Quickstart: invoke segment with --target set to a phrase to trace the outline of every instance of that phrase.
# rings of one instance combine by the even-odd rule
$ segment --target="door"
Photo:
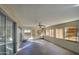
[[[13,48],[14,50],[13,45],[14,47],[13,42],[13,31],[14,27],[13,29],[13,23],[10,19],[10,18],[7,17],[6,20],[6,50],[7,54],[6,52],[7,55],[12,55],[14,52]]]

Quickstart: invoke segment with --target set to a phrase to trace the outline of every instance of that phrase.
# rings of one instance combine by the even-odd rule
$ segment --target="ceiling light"
[[[30,30],[24,30],[24,33],[30,33],[32,31]]]

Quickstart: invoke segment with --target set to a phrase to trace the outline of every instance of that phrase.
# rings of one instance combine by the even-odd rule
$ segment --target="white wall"
[[[72,42],[62,39],[55,39],[57,38],[53,39],[55,38],[45,36],[45,38],[44,36],[45,40],[49,40],[48,41],[58,45],[65,48],[75,52],[78,53],[79,53],[79,42],[78,44],[74,42]]]
[[[17,26],[17,42],[16,40],[17,44],[17,51],[20,45],[20,38],[21,40],[20,35],[21,32],[19,28]]]

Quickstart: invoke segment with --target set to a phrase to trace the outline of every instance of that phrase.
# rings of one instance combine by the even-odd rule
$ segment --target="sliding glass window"
[[[6,42],[5,37],[5,17],[1,12],[0,15],[0,55],[5,55],[6,53],[5,46],[6,46],[5,42],[6,44],[5,40]]]
[[[12,21],[11,20],[10,18],[1,12],[0,13],[0,55],[6,55],[4,54],[8,55],[11,54],[9,55],[14,54],[14,51],[16,47],[13,46],[15,46],[16,42],[15,35],[15,28],[14,24],[16,24]],[[15,44],[14,43],[15,41]]]
[[[7,16],[6,25],[6,50],[7,54],[13,54],[13,22],[11,21],[10,20]]]

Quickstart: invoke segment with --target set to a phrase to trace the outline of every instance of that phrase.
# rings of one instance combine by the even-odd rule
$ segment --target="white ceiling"
[[[12,11],[15,12],[15,13],[19,19],[19,21],[20,19],[23,24],[23,26],[32,26],[37,25],[40,21],[41,24],[48,25],[52,25],[61,23],[70,21],[74,20],[78,20],[79,18],[79,7],[74,7],[74,4],[45,4],[47,5],[43,4],[38,4],[32,5],[34,4],[28,4],[20,5],[14,4],[16,5],[7,5],[14,10]]]

